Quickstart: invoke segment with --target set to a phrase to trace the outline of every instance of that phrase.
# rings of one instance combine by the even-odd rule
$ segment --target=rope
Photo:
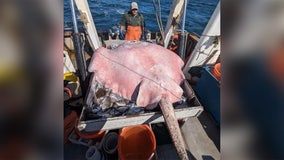
[[[67,93],[69,98],[73,97],[72,96],[72,93],[70,89],[68,87],[64,87],[64,91]]]
[[[164,32],[161,19],[161,13],[160,4],[160,0],[158,0],[158,10],[157,12],[155,1],[153,0],[152,1],[154,8],[156,19],[160,32],[162,36],[162,39],[164,39]]]
[[[207,54],[200,50],[203,45],[202,45],[198,48],[193,48],[195,49],[191,52],[195,51],[199,53],[197,57],[196,56],[196,60],[198,59],[200,54],[204,54],[208,56],[199,63],[199,64],[202,63],[203,65],[211,59],[217,52],[217,50],[214,50],[214,54],[212,54],[213,50],[220,42],[220,36],[216,36],[202,35],[203,36],[211,37],[215,37],[214,41],[213,42],[214,45],[211,49],[208,54]]]
[[[162,32],[161,30],[161,33],[163,37],[164,35],[164,31],[162,22],[161,17],[161,11],[160,0],[158,0],[158,5],[159,19],[161,27]]]

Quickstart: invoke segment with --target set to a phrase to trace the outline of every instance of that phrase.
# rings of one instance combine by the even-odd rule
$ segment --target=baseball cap
[[[131,5],[131,10],[134,9],[138,9],[138,4],[136,2],[132,2]]]

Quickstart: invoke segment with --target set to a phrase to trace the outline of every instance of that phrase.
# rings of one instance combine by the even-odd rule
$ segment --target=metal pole
[[[182,25],[181,40],[179,46],[180,49],[179,50],[180,57],[184,60],[185,58],[185,50],[184,52],[185,44],[185,30],[184,32],[185,28],[185,24],[186,14],[187,0],[185,0],[184,3],[183,18]]]
[[[78,29],[77,25],[76,16],[74,4],[74,1],[72,0],[70,0],[71,8],[72,16],[74,31],[76,33],[78,33]]]
[[[74,2],[73,0],[70,0],[72,15],[74,31],[73,35],[73,39],[75,51],[76,62],[79,73],[78,72],[80,83],[80,85],[82,90],[82,94],[84,97],[87,89],[86,81],[85,83],[86,77],[86,72],[85,59],[82,50],[80,35],[79,31],[78,33],[78,28],[76,19],[76,15],[75,11]]]

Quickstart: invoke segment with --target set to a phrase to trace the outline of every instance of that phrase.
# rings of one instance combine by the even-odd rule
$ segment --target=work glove
[[[119,38],[120,40],[124,40],[125,36],[125,32],[127,31],[123,30],[119,30]]]

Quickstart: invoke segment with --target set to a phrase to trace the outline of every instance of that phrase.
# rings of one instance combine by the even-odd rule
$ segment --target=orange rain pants
[[[142,33],[142,31],[141,26],[127,26],[126,34],[125,36],[125,40],[140,40]]]

